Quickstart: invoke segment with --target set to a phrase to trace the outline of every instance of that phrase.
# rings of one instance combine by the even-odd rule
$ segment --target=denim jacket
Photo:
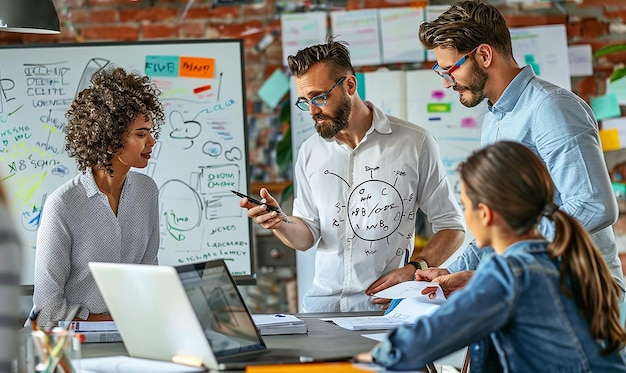
[[[573,299],[566,296],[560,291],[559,276],[560,260],[550,258],[547,252],[547,242],[540,239],[516,242],[501,255],[494,255],[482,261],[474,275],[464,289],[454,292],[444,304],[432,315],[417,320],[413,325],[400,327],[390,333],[387,338],[372,350],[372,355],[378,364],[394,370],[418,369],[428,363],[471,344],[471,372],[626,372],[626,349],[606,356],[598,354],[604,342],[593,340],[588,324],[581,315]]]

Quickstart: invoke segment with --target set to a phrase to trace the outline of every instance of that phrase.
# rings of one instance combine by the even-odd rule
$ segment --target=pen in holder
[[[81,349],[79,335],[76,334],[72,328],[68,329],[56,327],[49,331],[39,330],[32,330],[32,337],[38,359],[34,369],[38,372],[51,373],[75,373],[77,371],[72,364],[72,360],[80,359]]]
[[[37,360],[35,364],[35,371],[47,373],[75,373],[80,370],[72,364],[72,360],[80,361],[81,353],[81,345],[83,335],[75,333],[74,327],[71,322],[81,308],[79,305],[75,305],[69,312],[66,318],[66,327],[55,327],[51,329],[45,329],[39,326],[37,322],[38,311],[33,310],[29,316],[31,324],[32,330],[31,334],[33,343],[35,347]]]

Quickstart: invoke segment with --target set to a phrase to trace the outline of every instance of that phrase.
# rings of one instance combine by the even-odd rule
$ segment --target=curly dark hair
[[[73,101],[66,115],[68,122],[65,128],[65,136],[66,140],[65,149],[71,157],[76,159],[79,170],[84,172],[89,168],[94,167],[103,170],[109,174],[113,175],[112,162],[113,155],[123,149],[130,126],[140,113],[147,122],[151,120],[153,125],[152,134],[155,139],[159,137],[160,130],[165,118],[164,110],[158,98],[160,91],[148,77],[135,73],[127,73],[123,68],[118,67],[100,70],[91,77],[91,86],[81,91]]]

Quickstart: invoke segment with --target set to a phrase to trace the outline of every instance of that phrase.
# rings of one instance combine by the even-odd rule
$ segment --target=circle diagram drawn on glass
[[[99,71],[107,66],[111,62],[107,59],[103,58],[91,58],[87,63],[84,69],[80,79],[75,93],[75,97],[84,89],[89,86],[91,77],[95,72]]]

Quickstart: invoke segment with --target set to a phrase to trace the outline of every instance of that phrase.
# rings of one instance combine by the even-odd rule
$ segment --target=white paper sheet
[[[586,44],[584,45],[574,45],[568,47],[568,55],[570,70],[570,75],[573,77],[585,76],[589,76],[593,75],[592,56],[592,49],[590,44]]]
[[[412,63],[424,61],[425,57],[425,51],[423,46],[416,37],[420,23],[424,17],[424,8],[410,7],[401,7],[397,8],[391,8],[379,9],[381,44],[383,52],[382,57],[383,63],[387,64],[391,63],[406,62]]]
[[[327,31],[327,17],[326,12],[308,12],[302,13],[285,14],[281,15],[282,42],[283,58],[283,65],[288,66],[287,57],[290,55],[295,55],[299,50],[312,45],[324,43],[326,39]]]
[[[344,317],[321,319],[324,321],[331,321],[342,328],[350,330],[373,330],[392,329],[402,325],[407,325],[411,324],[421,317],[428,316],[439,308],[440,304],[428,303],[418,300],[418,298],[406,298],[401,301],[394,309],[387,314],[379,316]]]
[[[337,40],[348,42],[347,46],[350,52],[353,66],[381,65],[382,60],[380,50],[378,15],[377,10],[373,9],[364,9],[366,10],[344,11],[331,12],[331,22],[333,35],[339,35]]]
[[[305,324],[304,321],[293,315],[289,314],[282,314],[253,314],[251,315],[254,322],[257,327],[274,326],[286,326],[301,325]]]
[[[170,362],[136,358],[125,356],[109,356],[111,357],[89,358],[80,359],[72,363],[82,373],[114,373],[118,372],[131,373],[176,373],[199,372],[206,372],[206,369],[178,364]]]
[[[376,297],[392,299],[413,298],[418,298],[419,301],[429,303],[440,304],[446,301],[446,298],[443,291],[438,283],[422,281],[405,281],[407,282],[402,282],[374,294],[373,296]],[[434,295],[435,296],[422,294],[422,291],[428,287],[432,287],[436,288]]]
[[[386,338],[387,334],[388,333],[371,333],[369,334],[362,334],[363,337],[376,341],[380,342],[384,340]]]

